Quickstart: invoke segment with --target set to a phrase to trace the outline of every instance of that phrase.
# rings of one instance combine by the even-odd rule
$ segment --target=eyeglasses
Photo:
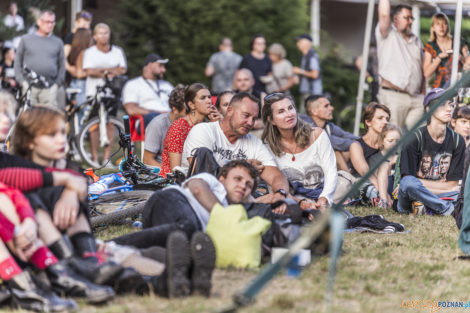
[[[402,18],[408,21],[413,21],[416,19],[412,16],[402,16]]]

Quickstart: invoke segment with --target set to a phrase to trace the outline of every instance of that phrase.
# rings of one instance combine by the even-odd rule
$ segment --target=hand
[[[37,225],[35,221],[31,218],[27,217],[22,223],[15,228],[15,233],[13,241],[16,249],[22,250],[28,247],[37,240]]]
[[[76,221],[79,208],[79,202],[77,193],[73,190],[65,189],[62,194],[60,198],[56,203],[53,214],[53,222],[59,229],[64,230],[70,226],[74,225]]]
[[[394,190],[393,189],[392,195],[394,199],[398,199],[399,183]]]
[[[438,56],[441,60],[446,58],[448,57],[448,53],[443,51],[444,52],[441,52]]]
[[[294,74],[298,75],[302,75],[304,71],[304,70],[299,67],[295,66],[292,69]]]
[[[328,200],[326,198],[322,197],[321,196],[315,204],[315,208],[323,212],[324,211],[328,208],[329,204]]]
[[[312,201],[305,199],[299,203],[301,204],[299,205],[302,210],[316,209],[316,205],[315,201]]]
[[[223,115],[216,109],[214,108],[208,116],[209,120],[212,122],[218,121],[223,119]]]
[[[80,176],[67,173],[68,177],[65,184],[66,189],[72,190],[76,192],[80,200],[83,201],[85,200],[88,194],[88,187],[87,183],[86,178]]]
[[[252,165],[258,170],[259,174],[261,174],[264,169],[264,165],[259,161],[254,159],[247,159],[249,160],[245,160]]]

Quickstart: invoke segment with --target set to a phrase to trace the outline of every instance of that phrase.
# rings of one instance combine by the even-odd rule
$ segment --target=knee
[[[420,182],[419,181],[416,177],[409,175],[407,175],[400,180],[400,186],[399,188],[402,192],[411,188],[416,187],[417,187]]]

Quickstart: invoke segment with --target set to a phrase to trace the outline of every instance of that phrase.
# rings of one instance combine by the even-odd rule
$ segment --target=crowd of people
[[[360,138],[333,124],[334,100],[323,94],[320,58],[308,34],[299,35],[295,40],[302,55],[299,68],[288,61],[282,44],[272,43],[266,55],[266,38],[260,34],[253,36],[250,52],[243,57],[234,52],[231,38],[222,38],[217,53],[210,56],[204,75],[213,77],[211,88],[199,82],[176,86],[163,79],[169,60],[155,53],[147,55],[142,63],[142,75],[127,81],[122,90],[123,109],[130,115],[143,117],[137,131],[145,135],[143,163],[160,169],[162,177],[177,170],[187,178],[182,184],[168,187],[154,193],[144,206],[143,230],[121,236],[104,243],[97,241],[90,228],[86,181],[79,166],[66,158],[67,130],[64,108],[67,86],[81,90],[76,97],[78,104],[84,103],[108,79],[123,76],[128,69],[124,49],[110,43],[111,27],[99,22],[91,29],[93,15],[85,11],[77,12],[73,30],[62,40],[54,35],[55,13],[49,10],[38,12],[35,28],[31,32],[4,44],[1,63],[0,120],[0,139],[3,143],[13,126],[9,145],[4,144],[0,153],[0,268],[0,305],[8,299],[25,309],[40,311],[68,311],[76,308],[76,302],[67,297],[84,298],[91,304],[107,302],[118,292],[146,294],[153,290],[161,296],[178,297],[193,294],[210,295],[212,271],[216,260],[216,250],[211,238],[205,233],[214,205],[260,204],[255,214],[273,220],[283,215],[296,220],[299,213],[309,223],[333,204],[339,202],[360,177],[366,175],[373,164],[390,150],[424,113],[441,100],[449,84],[452,61],[450,26],[446,14],[433,15],[429,41],[425,46],[411,31],[412,8],[404,4],[391,9],[389,0],[380,0],[378,6],[379,21],[375,33],[380,82],[376,102],[368,103],[363,112],[364,133]],[[346,204],[357,198],[364,204],[382,209],[391,208],[400,213],[453,215],[464,172],[464,163],[470,132],[470,108],[450,99],[440,104],[425,124],[415,132],[412,140],[397,153],[385,160],[361,188],[357,196],[346,200]],[[11,91],[29,88],[23,70],[26,66],[46,78],[47,86],[33,87],[31,96],[32,108],[15,117],[16,103]],[[23,19],[18,16],[16,3],[11,3],[4,24],[19,31],[24,29]],[[462,41],[458,68],[464,72],[470,68],[468,46]],[[295,83],[300,85],[301,105],[297,106],[289,90]],[[432,77],[431,90],[426,92],[427,79]],[[269,253],[272,241],[262,251]]]

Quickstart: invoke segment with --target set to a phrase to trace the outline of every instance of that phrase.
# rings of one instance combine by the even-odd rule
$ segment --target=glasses
[[[408,21],[413,21],[416,19],[412,16],[402,16],[402,18]]]
[[[46,24],[55,24],[55,20],[45,20],[41,19],[42,22]]]

